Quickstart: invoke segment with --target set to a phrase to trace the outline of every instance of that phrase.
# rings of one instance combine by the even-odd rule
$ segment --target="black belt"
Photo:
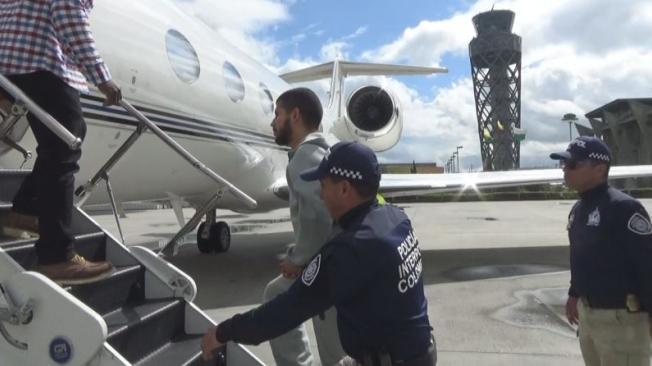
[[[646,311],[640,304],[636,310],[629,310],[627,304],[627,296],[581,296],[581,299],[590,307],[596,309],[625,309],[636,312],[642,311]]]
[[[589,307],[599,309],[626,309],[624,297],[612,297],[590,296],[582,296],[581,299],[586,302]]]
[[[437,362],[436,344],[435,344],[434,337],[430,346],[426,352],[416,357],[406,360],[393,360],[388,353],[380,353],[366,354],[363,358],[362,362],[358,362],[359,365],[364,366],[435,366]]]

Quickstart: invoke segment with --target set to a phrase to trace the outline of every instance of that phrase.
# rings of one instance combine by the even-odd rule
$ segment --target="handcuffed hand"
[[[303,270],[303,267],[295,265],[288,260],[286,259],[282,259],[279,264],[282,273],[284,277],[288,278],[293,279],[299,276]]]
[[[203,337],[201,342],[202,356],[205,361],[211,360],[214,356],[214,351],[218,348],[222,347],[224,345],[218,341],[216,336],[216,332],[217,326],[213,326],[208,329]]]

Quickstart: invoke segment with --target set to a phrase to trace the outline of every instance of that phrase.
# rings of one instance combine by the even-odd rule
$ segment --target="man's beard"
[[[279,145],[284,146],[288,146],[289,141],[292,134],[292,130],[291,123],[290,119],[288,118],[283,125],[282,129],[276,131],[275,138],[275,142]]]

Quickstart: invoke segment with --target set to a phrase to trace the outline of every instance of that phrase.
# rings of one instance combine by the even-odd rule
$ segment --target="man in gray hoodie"
[[[295,240],[280,261],[281,275],[269,282],[262,297],[265,303],[289,289],[308,262],[320,249],[330,235],[332,228],[332,221],[320,197],[320,187],[318,182],[308,182],[301,179],[300,173],[319,164],[330,147],[319,130],[323,112],[321,104],[316,94],[307,88],[295,88],[285,92],[278,97],[276,104],[275,117],[271,124],[277,144],[290,147],[286,178],[289,190],[290,211]],[[282,366],[311,366],[313,361],[305,326],[302,325],[269,342],[277,365]],[[325,313],[312,319],[322,366],[330,366],[340,364],[345,355],[338,337],[336,309],[332,308]]]

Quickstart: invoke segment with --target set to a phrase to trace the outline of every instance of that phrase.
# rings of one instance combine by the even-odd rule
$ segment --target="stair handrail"
[[[153,122],[126,100],[122,99],[119,103],[129,114],[140,122],[135,132],[128,138],[88,182],[77,188],[75,194],[80,198],[77,204],[79,207],[87,200],[91,192],[100,181],[107,178],[109,172],[113,167],[124,155],[135,142],[142,133],[148,129],[194,167],[222,186],[248,207],[252,209],[256,208],[257,204],[255,200],[224,178],[216,173],[195,157],[161,129]]]
[[[155,134],[165,143],[174,150],[193,166],[216,182],[222,185],[232,194],[251,209],[257,208],[257,202],[252,198],[227,180],[216,173],[200,161],[152,122],[143,114],[126,101],[122,99],[121,105],[126,109],[128,113],[135,117],[141,122],[146,124],[151,131]]]
[[[67,145],[70,149],[74,150],[79,149],[82,143],[82,140],[74,135],[69,131],[54,118],[50,114],[46,112],[33,101],[21,90],[8,79],[4,75],[0,74],[0,86],[15,99],[15,102],[23,105],[40,121],[51,131]]]

